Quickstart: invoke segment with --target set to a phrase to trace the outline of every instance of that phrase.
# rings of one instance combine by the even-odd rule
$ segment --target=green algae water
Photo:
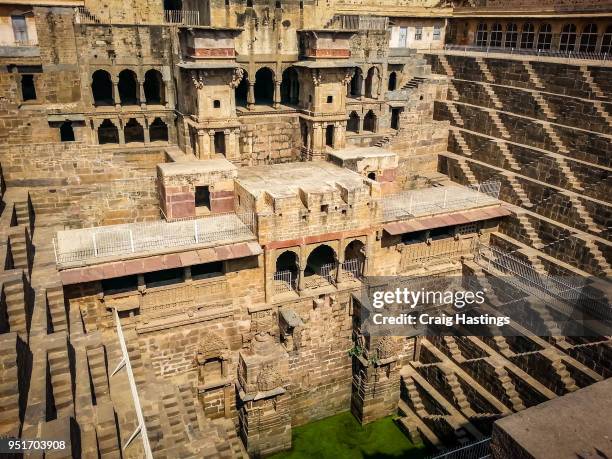
[[[414,445],[395,423],[392,416],[383,418],[362,427],[349,411],[292,429],[292,449],[271,455],[268,459],[390,459],[398,458],[423,459],[427,453],[425,446],[421,444]]]

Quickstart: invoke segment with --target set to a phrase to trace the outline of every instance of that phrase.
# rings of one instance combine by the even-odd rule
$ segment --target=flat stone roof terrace
[[[54,241],[55,245],[56,261],[59,269],[95,264],[156,254],[175,252],[182,250],[251,241],[256,239],[252,231],[253,215],[237,215],[232,213],[213,215],[202,218],[182,221],[170,222],[163,221],[134,223],[59,231]]]
[[[260,196],[264,191],[275,197],[296,195],[301,190],[315,192],[322,192],[337,191],[336,183],[350,189],[366,188],[365,179],[353,171],[325,162],[296,162],[280,164],[250,167],[239,169],[237,180],[248,192],[255,196]]]

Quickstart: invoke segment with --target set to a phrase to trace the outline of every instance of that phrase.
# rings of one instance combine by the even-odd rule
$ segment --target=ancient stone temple
[[[0,4],[0,437],[65,440],[68,447],[48,457],[85,458],[256,458],[291,449],[293,428],[348,411],[364,426],[391,415],[411,442],[425,444],[431,455],[448,448],[483,448],[494,458],[612,458],[610,396],[612,336],[609,332],[612,261],[612,1],[608,0],[132,0],[12,0]],[[380,335],[369,333],[363,318],[370,313],[362,292],[372,279],[400,277],[438,282],[454,277],[489,292],[486,307],[501,307],[517,301],[534,307],[533,329],[512,320],[510,336],[494,336],[484,326],[475,333]],[[588,298],[573,312],[538,303],[537,297],[578,290]],[[590,325],[584,337],[566,334],[562,325],[579,320]],[[564,441],[546,449],[550,429],[559,429]],[[562,420],[581,419],[572,431]]]

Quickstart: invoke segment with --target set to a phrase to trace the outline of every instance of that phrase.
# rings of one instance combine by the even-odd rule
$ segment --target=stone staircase
[[[196,403],[199,403],[193,392],[193,386],[190,384],[183,384],[178,387],[179,396],[183,407],[183,417],[185,425],[189,427],[196,432],[200,432],[200,423],[197,414]]]
[[[522,212],[516,214],[516,217],[526,237],[530,242],[531,247],[538,249],[542,248],[544,245],[537,232],[533,226],[527,214]]]
[[[448,91],[451,96],[451,100],[459,101],[460,99],[460,95],[455,86],[453,81],[452,80],[449,82]]]
[[[27,270],[29,271],[31,264],[28,248],[28,234],[25,226],[20,226],[15,228],[10,232],[9,239],[10,247],[13,260],[13,265],[15,268]]]
[[[495,374],[503,389],[508,399],[512,405],[511,408],[515,411],[520,411],[526,408],[522,401],[513,383],[506,370],[503,366],[499,365],[494,365],[494,370]]]
[[[27,318],[26,303],[24,289],[29,287],[26,285],[27,280],[22,273],[18,273],[3,281],[3,287],[10,331],[19,333],[24,339],[27,334]]]
[[[581,183],[576,176],[569,165],[568,161],[564,158],[556,155],[555,159],[559,167],[566,177],[572,189],[579,191],[583,191],[584,189],[581,184]]]
[[[98,405],[104,400],[108,400],[110,395],[108,381],[108,374],[105,355],[105,351],[103,345],[95,348],[87,350],[87,354],[90,376],[93,389]]]
[[[552,120],[556,120],[556,116],[548,103],[545,98],[540,92],[536,91],[532,91],[531,93],[534,99],[543,113],[546,115],[547,119]]]
[[[451,77],[452,79],[454,76],[454,72],[451,65],[450,65],[448,61],[444,55],[439,55],[439,60],[447,76]]]
[[[542,82],[540,78],[529,62],[525,61],[524,60],[523,64],[529,76],[530,80],[536,88],[541,89],[545,89],[545,85]]]
[[[170,429],[165,436],[169,443],[180,444],[187,441],[185,427],[183,424],[181,411],[179,407],[179,402],[177,398],[177,394],[173,391],[167,391],[162,396],[162,404]]]
[[[481,85],[487,94],[490,98],[493,104],[494,108],[501,110],[503,109],[503,104],[498,97],[495,92],[492,86],[488,84],[483,84]]]
[[[563,193],[570,201],[573,207],[584,224],[587,225],[589,232],[597,233],[601,233],[603,231],[591,217],[589,212],[586,208],[582,203],[576,194],[570,193]]]
[[[478,185],[478,181],[475,176],[472,172],[467,161],[460,157],[456,157],[456,161],[460,169],[468,183],[468,185],[476,186]]]
[[[516,160],[514,156],[509,149],[506,143],[500,140],[496,140],[495,143],[499,148],[504,158],[507,162],[511,169],[518,171],[522,168]]]
[[[563,332],[559,328],[557,323],[550,313],[550,311],[543,305],[536,302],[530,302],[530,308],[537,313],[550,336],[555,337],[562,336]]]
[[[514,174],[508,173],[504,174],[519,201],[521,206],[526,208],[530,208],[534,207],[533,203],[530,200],[528,196],[525,192],[522,186]]]
[[[450,102],[447,106],[455,124],[458,126],[464,126],[464,122],[462,118],[455,105],[451,103]]]
[[[63,346],[55,346],[47,350],[47,358],[50,369],[52,388],[53,386],[53,395],[55,402],[55,406],[58,416],[63,415],[70,416],[74,414],[73,401],[72,380],[69,365],[69,358],[65,342]]]
[[[603,118],[604,118],[607,123],[609,127],[612,127],[612,117],[605,108],[602,102],[598,100],[593,100],[592,102],[598,114]]]
[[[567,148],[563,143],[549,122],[540,122],[544,130],[548,135],[551,139],[554,145],[557,150],[558,151],[554,153],[560,153],[566,155],[570,154],[570,152]]]
[[[25,201],[18,201],[14,202],[14,206],[17,219],[17,225],[25,225],[31,229],[31,225],[29,211],[29,205],[27,200]]]
[[[404,382],[410,402],[414,408],[414,410],[419,417],[423,417],[428,415],[428,412],[426,410],[414,381],[412,378],[405,378]]]
[[[120,439],[118,438],[115,417],[115,412],[111,402],[105,402],[98,405],[96,413],[97,418],[96,429],[96,434],[98,441],[98,446],[100,457],[102,459],[113,459],[121,457],[120,454]]]
[[[551,367],[554,369],[560,380],[563,384],[565,388],[568,392],[573,392],[579,389],[575,381],[571,376],[561,358],[557,356],[551,363]]]
[[[612,276],[612,270],[604,255],[596,244],[592,239],[588,238],[581,239],[585,242],[585,245],[601,269],[607,277]]]
[[[604,99],[606,96],[604,92],[594,80],[590,72],[586,66],[580,66],[580,71],[584,79],[590,87],[592,91],[596,96],[596,97]]]
[[[453,399],[460,410],[468,416],[472,414],[473,410],[463,390],[455,373],[451,370],[445,367],[441,367],[442,370],[447,383],[451,390],[453,395]]]
[[[494,110],[489,110],[488,112],[493,122],[503,137],[508,139],[512,137],[511,136],[509,132],[505,126],[498,113]]]
[[[54,285],[56,286],[51,286],[46,289],[46,295],[47,305],[51,319],[54,332],[67,330],[67,315],[64,300],[63,289],[61,285]]]
[[[20,427],[19,404],[19,396],[17,354],[16,348],[17,340],[17,335],[13,333],[3,335],[0,341],[0,380],[0,412],[0,434],[5,434],[18,436]]]
[[[480,69],[485,78],[486,82],[493,83],[495,80],[488,67],[485,61],[481,58],[476,58],[475,60],[479,66]]]
[[[450,129],[451,134],[460,148],[463,155],[466,156],[472,156],[472,152],[469,146],[466,142],[460,130],[452,126]]]
[[[418,88],[425,80],[426,82],[426,78],[420,77],[415,77],[417,76],[413,77],[400,88],[403,90],[411,89],[415,89]]]
[[[444,343],[450,354],[452,359],[458,363],[462,363],[466,360],[463,356],[460,349],[456,343],[455,337],[451,336],[442,336]]]

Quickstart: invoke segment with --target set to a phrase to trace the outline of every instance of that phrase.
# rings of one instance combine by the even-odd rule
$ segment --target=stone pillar
[[[197,134],[198,138],[198,159],[207,159],[209,156],[209,141],[208,137],[209,137],[207,132],[203,130],[198,130]]]
[[[250,81],[249,79],[249,84],[247,96],[247,109],[251,110],[254,106],[255,102],[254,87],[255,81]]]
[[[119,142],[121,144],[125,144],[125,135],[124,128],[122,120],[119,119],[117,124],[118,128]]]
[[[215,148],[214,138],[215,136],[215,131],[211,131],[208,133],[209,137],[209,154],[208,156],[212,158],[216,153]]]
[[[336,281],[337,284],[341,282],[342,280],[342,265],[345,260],[345,256],[343,248],[344,244],[344,239],[340,239],[339,244],[339,250],[336,258],[337,258]]]
[[[365,115],[359,118],[358,130],[358,133],[361,133],[363,131],[364,127],[364,125]]]
[[[145,119],[144,122],[143,130],[144,132],[144,141],[145,145],[150,143],[150,136],[149,123],[147,119]]]
[[[230,130],[224,130],[224,136],[225,154],[226,158],[228,158],[231,150],[229,149],[230,141]]]
[[[230,129],[229,134],[226,138],[226,157],[229,159],[239,159],[238,134],[238,129]]]
[[[144,89],[144,82],[139,82],[139,101],[142,108],[146,108],[146,97]]]
[[[365,97],[366,79],[367,78],[362,75],[361,81],[360,98],[362,101]]]
[[[315,123],[313,127],[313,142],[312,142],[314,151],[321,151],[323,148],[324,144],[322,136],[322,127],[321,123]]]
[[[273,108],[277,109],[280,105],[281,99],[281,89],[280,91],[281,85],[281,81],[277,80],[276,79],[275,84],[273,100]]]
[[[121,104],[118,86],[119,79],[112,79],[113,89],[113,100],[116,107],[119,108]]]
[[[164,106],[167,108],[174,108],[175,104],[174,97],[174,91],[172,91],[171,84],[172,86],[171,80],[163,80],[164,100]]]

